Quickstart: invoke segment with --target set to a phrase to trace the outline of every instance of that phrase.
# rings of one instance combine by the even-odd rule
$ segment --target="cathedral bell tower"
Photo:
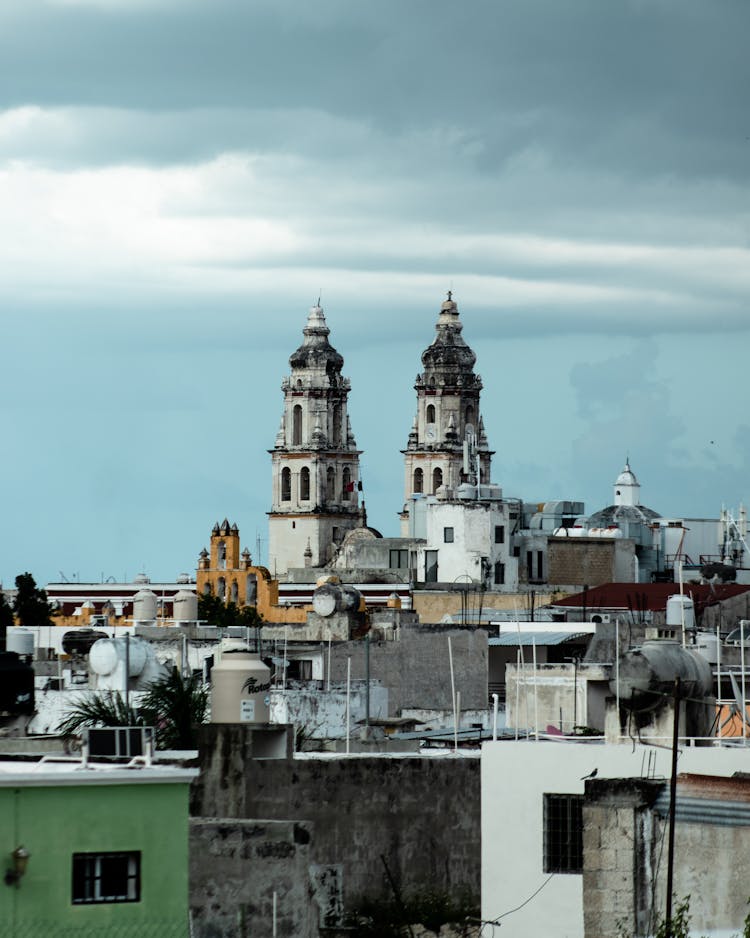
[[[310,310],[302,344],[290,357],[291,375],[283,378],[284,407],[280,427],[272,451],[272,509],[269,513],[269,567],[273,575],[284,575],[291,567],[322,566],[333,559],[346,533],[363,522],[358,502],[359,480],[359,455],[347,412],[350,380],[342,376],[343,358],[328,342],[329,331],[322,307],[316,305]]]
[[[480,411],[481,376],[474,373],[475,355],[461,335],[463,326],[459,318],[458,308],[449,290],[447,300],[442,303],[436,327],[436,336],[421,356],[423,371],[416,377],[417,410],[404,454],[405,460],[405,505],[401,516],[403,537],[409,535],[409,508],[413,495],[449,495],[462,483],[489,484],[492,452],[489,448]]]

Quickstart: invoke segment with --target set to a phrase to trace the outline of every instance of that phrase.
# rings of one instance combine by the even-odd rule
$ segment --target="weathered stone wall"
[[[465,591],[449,590],[418,589],[412,593],[412,605],[423,623],[439,623],[445,615],[460,615],[467,597]],[[488,591],[481,595],[481,602],[483,613],[491,609],[518,611],[526,612],[529,602],[529,592],[502,592]],[[561,598],[569,593],[544,586],[534,587],[536,608],[538,608]],[[475,615],[479,612],[480,594],[470,594],[468,600],[468,614]]]
[[[190,824],[190,903],[193,938],[248,938],[252,936],[270,934],[269,923],[273,922],[274,896],[276,892],[276,918],[278,938],[317,938],[319,917],[316,903],[309,902],[311,887],[309,869],[311,825],[303,822],[204,818],[193,818]]]
[[[404,708],[452,710],[450,671],[448,649],[448,634],[451,640],[456,690],[461,691],[461,709],[483,709],[487,707],[488,668],[487,635],[483,630],[431,630],[426,628],[400,629],[400,641],[370,642],[370,677],[379,680],[388,689],[389,715],[399,715]],[[360,641],[333,646],[331,657],[331,680],[345,682],[347,674],[347,658],[351,656],[351,678],[359,680],[365,679],[365,643]]]
[[[640,779],[587,781],[583,817],[583,858],[584,938],[618,938],[623,934],[643,935],[647,932],[652,901],[651,873],[654,868],[653,816],[649,806],[656,796],[660,786]]]
[[[240,725],[200,727],[200,775],[192,789],[191,814],[196,818],[299,820],[312,825],[308,862],[324,868],[340,866],[345,909],[364,896],[377,898],[391,895],[381,855],[385,860],[398,886],[406,892],[427,887],[454,894],[463,887],[478,897],[480,888],[480,760],[476,756],[326,757],[276,760],[252,760],[250,730]]]
[[[583,818],[584,875],[583,882],[585,938],[616,938],[624,932],[637,936],[652,935],[665,910],[667,863],[667,824],[668,784],[662,780],[629,779],[599,780],[587,781]],[[750,785],[746,778],[724,778],[716,776],[687,775],[678,777],[676,811],[673,910],[688,895],[690,899],[691,935],[741,934],[747,912],[747,869],[750,862]]]

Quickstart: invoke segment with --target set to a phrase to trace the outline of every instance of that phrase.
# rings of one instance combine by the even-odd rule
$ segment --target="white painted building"
[[[671,767],[670,747],[543,741],[485,743],[482,748],[482,885],[481,918],[486,922],[497,922],[504,938],[584,938],[583,876],[581,872],[555,873],[546,871],[545,846],[545,795],[583,795],[586,777],[596,768],[598,778],[639,778],[643,776],[669,778]],[[736,772],[750,773],[750,748],[682,747],[678,765],[678,772],[729,777]],[[707,932],[715,938],[727,932]]]
[[[516,589],[518,581],[518,560],[510,550],[510,509],[517,504],[503,501],[501,487],[493,485],[474,486],[465,484],[460,486],[456,498],[431,497],[425,500],[425,543],[419,554],[418,579],[427,582],[470,582],[482,583],[489,589]]]

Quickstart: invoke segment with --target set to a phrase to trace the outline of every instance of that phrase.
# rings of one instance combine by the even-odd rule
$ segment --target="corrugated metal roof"
[[[584,637],[591,637],[591,632],[549,631],[528,631],[514,632],[510,631],[497,637],[489,638],[488,646],[530,646],[534,645],[541,646],[548,646],[557,645]]]

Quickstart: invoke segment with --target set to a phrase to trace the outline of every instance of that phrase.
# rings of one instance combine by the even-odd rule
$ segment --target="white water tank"
[[[138,621],[147,622],[151,622],[156,619],[157,609],[157,598],[154,592],[146,589],[141,589],[135,595],[133,601],[133,619]]]
[[[682,632],[683,610],[684,608],[684,626],[686,630],[691,630],[695,629],[695,619],[693,599],[685,595],[676,594],[668,597],[666,604],[666,627],[672,629]]]
[[[10,652],[14,652],[22,656],[33,656],[35,644],[33,632],[23,627],[12,627],[7,629],[6,638],[6,651]]]
[[[119,668],[124,672],[126,656],[128,658],[129,677],[136,677],[142,672],[146,661],[148,648],[147,643],[139,639],[131,638],[129,642],[129,647],[126,652],[126,640],[122,638],[111,639],[107,638],[98,640],[93,644],[89,653],[89,663],[91,668],[97,675],[104,676],[112,675]]]
[[[245,643],[229,639],[220,644],[220,657],[211,670],[211,723],[268,723],[270,715],[270,670],[262,661],[259,654],[251,652]]]
[[[187,590],[180,590],[175,595],[173,601],[173,619],[179,622],[195,622],[198,618],[198,599],[195,592]]]

